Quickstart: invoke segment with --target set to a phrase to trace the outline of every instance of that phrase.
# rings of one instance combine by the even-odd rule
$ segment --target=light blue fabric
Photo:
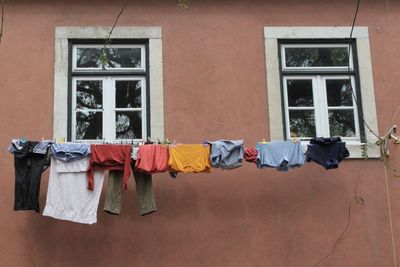
[[[48,147],[54,142],[51,140],[44,140],[37,144],[33,149],[33,153],[40,154],[47,154],[48,150]]]
[[[90,155],[90,144],[74,143],[64,143],[62,144],[52,144],[51,148],[52,154],[53,157],[64,161],[68,161],[77,160]]]
[[[305,158],[300,142],[294,143],[290,141],[275,141],[264,144],[259,143],[255,146],[258,152],[257,161],[257,167],[260,168],[271,167],[276,168],[281,171],[287,171],[291,167],[301,167],[303,164],[304,166]]]
[[[207,141],[206,143],[211,144],[211,152],[210,154],[211,166],[215,168],[230,169],[240,167],[243,160],[244,151],[243,146],[243,140],[220,140],[216,141]]]

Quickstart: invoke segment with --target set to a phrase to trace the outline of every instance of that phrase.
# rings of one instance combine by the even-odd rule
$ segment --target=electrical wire
[[[312,267],[316,267],[325,260],[330,257],[335,253],[336,249],[339,244],[343,239],[346,233],[349,229],[351,220],[351,211],[354,200],[357,204],[364,205],[364,199],[357,195],[357,190],[360,178],[361,166],[358,173],[356,184],[354,188],[354,193],[353,197],[349,203],[348,207],[347,218],[346,226],[341,233],[334,243],[330,252],[315,263]],[[351,56],[351,43],[349,43],[348,50],[348,65],[349,87],[351,91],[354,100],[356,104],[359,117],[367,128],[372,133],[379,139],[379,137],[371,128],[365,121],[361,112],[360,107],[354,92],[351,81],[350,54]],[[357,0],[357,4],[352,23],[349,39],[351,41],[353,34],[355,24],[359,9],[360,4],[360,0]]]

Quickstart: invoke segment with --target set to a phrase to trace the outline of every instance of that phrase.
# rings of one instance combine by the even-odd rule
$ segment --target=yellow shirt
[[[210,145],[194,144],[181,144],[177,145],[169,145],[169,166],[171,170],[185,173],[210,172],[211,165],[210,160]]]

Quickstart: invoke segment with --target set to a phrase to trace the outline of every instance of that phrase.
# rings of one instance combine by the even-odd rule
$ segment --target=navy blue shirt
[[[310,143],[306,152],[306,159],[308,162],[313,161],[321,165],[326,169],[331,169],[338,168],[339,164],[342,160],[350,155],[345,145],[346,143],[341,141],[340,137],[325,138],[321,137],[315,137],[310,140]]]

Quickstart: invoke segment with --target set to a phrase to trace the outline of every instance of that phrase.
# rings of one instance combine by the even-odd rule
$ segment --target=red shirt
[[[94,170],[100,168],[106,170],[124,170],[122,189],[124,192],[127,188],[127,182],[129,177],[131,173],[131,169],[130,165],[132,148],[130,145],[115,145],[109,144],[101,145],[91,144],[91,152],[88,173],[88,190],[94,190]]]

